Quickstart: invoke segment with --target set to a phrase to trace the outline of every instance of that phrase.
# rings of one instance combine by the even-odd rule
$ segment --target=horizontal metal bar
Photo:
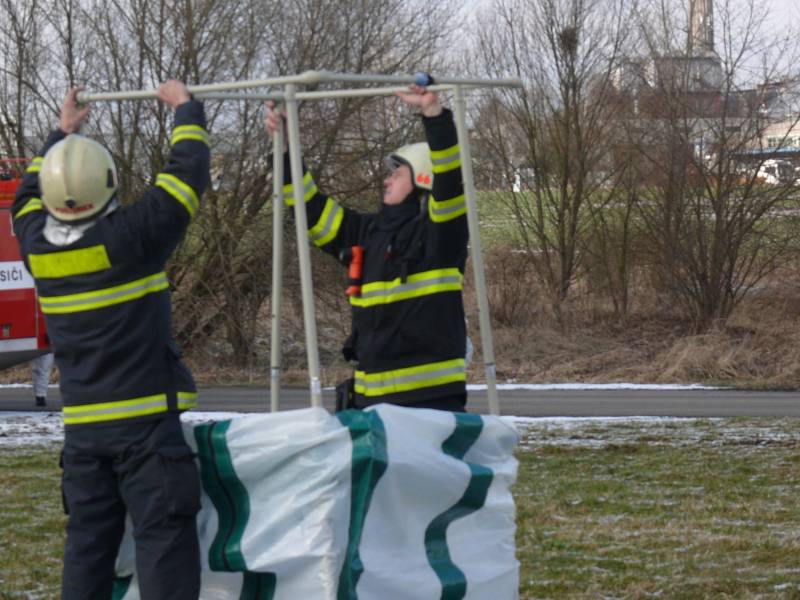
[[[292,83],[309,85],[318,83],[322,80],[317,71],[307,71],[300,74],[263,79],[247,80],[186,86],[191,94],[201,94],[205,92],[223,91],[284,85]],[[109,92],[100,92],[94,93],[80,92],[76,98],[79,103],[86,103],[96,101],[131,100],[156,99],[156,89],[140,90]]]
[[[282,102],[286,96],[280,92],[234,92],[202,92],[194,95],[199,100],[250,100],[265,101],[272,100],[278,102]],[[294,96],[299,97],[299,93]]]
[[[420,74],[410,75],[353,74],[324,71],[317,72],[320,81],[327,82],[378,83],[414,84],[419,82],[418,78]],[[517,78],[495,79],[463,78],[446,76],[433,76],[434,83],[444,85],[454,85],[476,87],[522,87],[522,81]]]
[[[295,97],[299,100],[313,100],[337,98],[383,96],[391,96],[399,92],[408,91],[408,86],[395,86],[381,88],[371,87],[354,89],[332,90],[324,90],[308,92],[296,92]],[[281,101],[284,97],[282,93],[244,92],[207,92],[196,95],[199,99],[214,100],[259,100],[263,101],[270,100]],[[433,91],[446,91],[454,89],[454,85],[438,85],[428,86],[427,89]],[[465,85],[469,88],[474,86]]]
[[[306,71],[300,74],[263,79],[247,80],[187,86],[188,91],[199,96],[211,92],[219,92],[275,86],[290,84],[311,85],[325,82],[380,83],[391,83],[408,85],[419,82],[419,75],[394,75],[352,74],[323,71]],[[77,96],[77,102],[82,103],[101,101],[139,100],[156,98],[156,89],[138,90],[94,93],[80,92]],[[435,77],[436,85],[475,87],[522,87],[522,81],[516,78],[500,79],[480,79],[445,77]],[[298,99],[303,99],[304,95],[315,92],[306,92],[297,94]],[[359,96],[354,90],[347,95]],[[317,96],[321,97],[346,97],[344,96]],[[314,95],[304,99],[313,99]],[[336,89],[331,92],[342,92]]]

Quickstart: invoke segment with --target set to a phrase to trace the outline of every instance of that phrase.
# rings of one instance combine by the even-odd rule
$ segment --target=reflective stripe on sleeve
[[[46,314],[60,314],[80,312],[102,308],[138,299],[148,294],[155,293],[167,289],[169,285],[165,271],[121,285],[77,294],[61,296],[39,297],[42,312]]]
[[[33,276],[37,278],[57,278],[98,272],[110,268],[111,264],[105,246],[100,245],[73,250],[55,252],[44,254],[30,254],[28,258]]]
[[[157,175],[156,186],[160,187],[181,203],[189,213],[189,215],[193,217],[199,205],[199,198],[193,189],[188,185],[173,175],[165,173],[161,173]]]
[[[309,229],[309,236],[312,242],[319,247],[323,246],[333,240],[338,233],[344,216],[344,209],[331,199],[328,198],[324,209],[318,221],[313,227]]]
[[[179,142],[185,140],[191,140],[200,141],[210,147],[210,137],[207,131],[199,125],[182,125],[174,128],[169,145],[174,145]]]
[[[361,371],[355,371],[355,392],[368,397],[374,397],[432,387],[457,382],[466,382],[465,359],[454,359],[447,361],[425,364],[412,367],[382,372],[368,373]]]
[[[25,173],[36,173],[40,172],[43,160],[43,156],[35,156],[31,161],[29,165],[26,169]]]
[[[428,203],[428,210],[431,221],[435,223],[441,223],[449,221],[466,214],[466,204],[464,195],[462,194],[452,199],[438,202],[432,196]]]
[[[366,307],[396,302],[442,292],[461,291],[463,275],[456,267],[446,269],[439,269],[417,273],[408,276],[404,283],[399,277],[391,281],[384,281],[372,282],[362,285],[360,296],[350,296],[350,302],[353,306]]]
[[[304,201],[307,202],[317,193],[317,187],[310,172],[306,172],[303,179],[304,197]],[[283,189],[284,195],[284,203],[288,206],[292,206],[295,204],[294,199],[294,185],[291,183],[285,185]]]
[[[35,211],[43,210],[43,204],[40,198],[32,198],[26,203],[20,211],[16,214],[14,218],[18,219],[25,215]]]
[[[196,407],[198,394],[195,392],[178,392],[177,397],[178,401],[177,405],[180,410],[188,410]]]
[[[460,149],[459,145],[455,145],[443,150],[431,151],[431,158],[433,165],[433,173],[436,174],[444,173],[461,167],[460,153]]]

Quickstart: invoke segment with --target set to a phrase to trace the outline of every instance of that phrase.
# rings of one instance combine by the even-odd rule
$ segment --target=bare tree
[[[497,0],[491,9],[492,17],[481,19],[482,28],[478,31],[478,53],[482,68],[496,75],[514,75],[524,80],[525,87],[521,95],[505,95],[488,104],[479,116],[476,134],[484,151],[494,151],[500,156],[513,152],[514,156],[502,161],[511,170],[506,179],[517,184],[514,190],[502,195],[516,219],[520,236],[549,292],[552,310],[559,321],[563,322],[562,306],[579,271],[584,238],[589,220],[588,204],[605,205],[614,197],[614,181],[607,170],[609,130],[612,122],[609,99],[612,75],[621,56],[627,29],[628,4],[624,1],[550,0],[534,3],[517,0]],[[530,189],[524,188],[526,175]]]
[[[798,193],[793,176],[775,185],[762,185],[758,168],[774,154],[762,146],[763,133],[772,118],[769,107],[774,106],[774,87],[763,83],[778,80],[785,95],[797,97],[797,92],[773,63],[769,72],[753,72],[752,54],[765,52],[758,42],[762,15],[756,2],[717,2],[721,24],[718,50],[698,49],[693,45],[698,36],[690,30],[686,46],[673,33],[686,30],[676,25],[674,4],[660,3],[642,21],[650,56],[650,80],[636,91],[640,113],[632,118],[641,170],[651,175],[641,182],[640,214],[654,244],[654,267],[670,302],[681,306],[700,331],[724,322],[747,291],[776,267],[790,247],[791,229],[781,210]],[[797,49],[797,45],[781,49],[784,54]],[[789,114],[798,115],[796,102]]]
[[[43,45],[44,13],[38,1],[22,2],[15,0],[2,0],[2,10],[6,16],[0,24],[0,59],[2,66],[0,73],[0,151],[7,156],[24,157],[29,148],[26,142],[33,128],[30,122],[35,114],[35,103],[40,97],[39,91],[40,83],[37,77],[37,69],[43,57]]]
[[[38,0],[1,0],[9,17],[0,24],[0,47],[4,49],[0,85],[0,143],[8,154],[32,154],[52,126],[67,86],[81,83],[92,91],[151,88],[169,77],[192,83],[256,78],[311,69],[383,73],[436,69],[448,51],[445,41],[453,26],[451,0],[442,3],[363,0],[293,0],[283,4],[248,0],[58,0],[45,6]],[[269,147],[262,123],[263,107],[252,103],[206,102],[213,145],[213,184],[183,244],[168,267],[175,294],[175,332],[185,347],[205,347],[207,339],[223,340],[231,360],[243,365],[253,362],[258,314],[269,294],[271,193]],[[306,156],[326,190],[347,198],[379,191],[382,154],[420,133],[412,116],[388,117],[397,108],[388,100],[353,100],[307,104],[301,110]],[[133,200],[153,181],[167,154],[171,115],[158,102],[97,103],[85,133],[103,141],[114,154],[120,174],[120,197],[124,204]]]

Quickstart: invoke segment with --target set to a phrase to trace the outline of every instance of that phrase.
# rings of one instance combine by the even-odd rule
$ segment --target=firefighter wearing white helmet
[[[192,99],[184,83],[170,80],[159,85],[155,96],[175,111],[168,159],[153,184],[134,202],[120,208],[116,199],[117,178],[112,157],[99,143],[77,134],[90,109],[77,103],[78,88],[71,88],[62,105],[59,124],[25,172],[12,208],[13,226],[28,270],[33,275],[59,373],[64,429],[62,490],[67,516],[61,600],[91,600],[111,597],[115,582],[115,563],[127,513],[136,525],[134,535],[140,597],[198,600],[200,585],[200,555],[195,518],[200,506],[199,475],[181,428],[180,413],[196,405],[196,386],[171,335],[171,302],[165,264],[184,235],[209,182],[210,151],[203,104]]]
[[[52,216],[60,221],[69,222],[85,220],[101,212],[114,195],[118,182],[115,164],[108,150],[96,141],[78,134],[70,134],[49,149],[43,159],[39,176],[44,206]]]
[[[337,388],[337,408],[362,408],[383,402],[413,407],[463,411],[466,403],[466,333],[462,289],[468,237],[459,148],[452,113],[441,106],[436,94],[416,85],[398,95],[404,103],[420,109],[427,142],[403,146],[385,158],[390,171],[384,182],[382,200],[377,213],[365,214],[344,207],[318,190],[309,171],[305,171],[301,189],[305,201],[311,242],[349,266],[348,295],[352,310],[352,332],[343,349],[346,358],[357,361],[354,377]],[[287,203],[293,204],[295,189],[287,154],[285,158],[284,192]],[[266,127],[271,136],[282,120],[273,110],[268,111]]]
[[[407,165],[410,169],[412,182],[415,187],[429,191],[433,190],[433,165],[431,159],[430,148],[426,142],[421,142],[402,146],[387,157],[385,162],[391,171],[393,171],[402,165]]]

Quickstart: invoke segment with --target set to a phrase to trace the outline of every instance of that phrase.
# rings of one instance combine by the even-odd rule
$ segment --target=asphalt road
[[[501,414],[533,417],[556,416],[664,416],[687,417],[722,417],[745,416],[800,417],[800,392],[756,392],[713,390],[572,390],[568,391],[556,390],[501,390],[500,395]],[[264,387],[217,387],[200,389],[199,411],[259,412],[269,410],[269,389]],[[46,409],[34,409],[31,388],[0,388],[0,411],[60,410],[60,397],[57,390],[51,388]],[[284,389],[281,396],[281,410],[309,407],[309,395],[307,389]],[[469,392],[468,408],[471,412],[488,413],[488,405],[485,392]],[[333,409],[334,400],[332,390],[323,393],[324,406]]]

